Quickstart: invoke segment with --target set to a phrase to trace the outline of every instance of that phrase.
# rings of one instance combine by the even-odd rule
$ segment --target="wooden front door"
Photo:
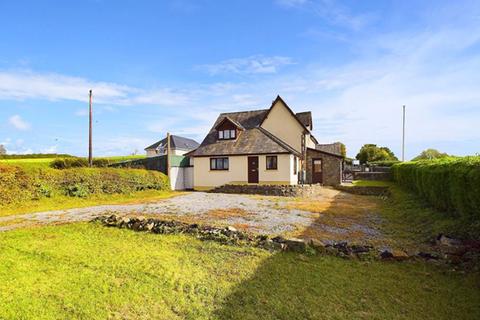
[[[312,183],[316,184],[317,183],[323,183],[323,164],[322,159],[312,159]]]
[[[253,156],[255,157],[248,157],[248,183],[258,183],[259,181],[259,175],[258,171],[259,165],[258,156]]]

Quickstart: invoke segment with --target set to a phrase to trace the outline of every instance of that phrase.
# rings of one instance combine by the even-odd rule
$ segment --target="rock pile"
[[[480,244],[466,246],[462,241],[441,235],[436,240],[433,252],[420,252],[413,254],[409,254],[401,250],[387,248],[377,249],[369,245],[350,244],[345,241],[333,241],[325,242],[315,239],[308,240],[293,238],[286,238],[279,236],[271,238],[267,235],[256,235],[238,230],[232,226],[222,227],[203,225],[141,217],[137,216],[132,217],[113,215],[96,217],[93,221],[97,221],[107,226],[161,234],[190,234],[202,240],[211,240],[225,244],[238,245],[247,245],[262,248],[273,251],[291,251],[304,253],[315,252],[347,258],[369,258],[385,260],[402,261],[415,258],[433,262],[438,262],[442,261],[457,264],[466,262],[475,266],[479,260]]]

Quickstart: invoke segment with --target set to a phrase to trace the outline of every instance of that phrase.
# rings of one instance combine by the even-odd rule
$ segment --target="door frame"
[[[324,162],[323,158],[312,158],[312,184],[314,184],[318,183],[323,184],[324,172]],[[321,180],[320,182],[316,181],[314,181],[315,173],[315,160],[320,160],[321,162]]]
[[[248,156],[247,159],[247,179],[248,183],[259,183],[259,157],[257,156]],[[250,163],[251,165],[250,159],[256,159],[256,169],[255,167],[256,174],[256,179],[252,179],[251,181],[251,170]],[[257,181],[254,181],[255,180]]]

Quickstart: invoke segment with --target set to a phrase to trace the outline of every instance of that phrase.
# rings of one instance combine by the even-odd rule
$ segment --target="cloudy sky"
[[[401,105],[407,105],[407,158],[415,157],[421,150],[432,147],[456,155],[480,153],[480,1],[399,1],[267,0],[205,0],[135,1],[126,0],[40,1],[6,0],[0,2],[0,139],[10,153],[55,152],[82,155],[87,154],[88,106],[88,89],[94,89],[94,150],[97,155],[124,155],[143,148],[164,136],[167,131],[201,141],[219,112],[266,108],[279,93],[295,112],[312,110],[314,118],[314,134],[321,143],[340,141],[346,143],[348,154],[353,157],[363,143],[373,143],[388,146],[399,156],[401,145]]]

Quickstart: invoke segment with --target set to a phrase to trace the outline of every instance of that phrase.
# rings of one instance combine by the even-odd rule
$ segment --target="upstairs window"
[[[222,140],[235,139],[236,137],[236,130],[232,129],[227,129],[225,130],[219,130],[218,133],[218,139]]]
[[[277,170],[277,156],[266,156],[266,169],[269,170]]]
[[[210,158],[210,170],[228,170],[229,168],[229,162],[227,157],[223,158]]]

